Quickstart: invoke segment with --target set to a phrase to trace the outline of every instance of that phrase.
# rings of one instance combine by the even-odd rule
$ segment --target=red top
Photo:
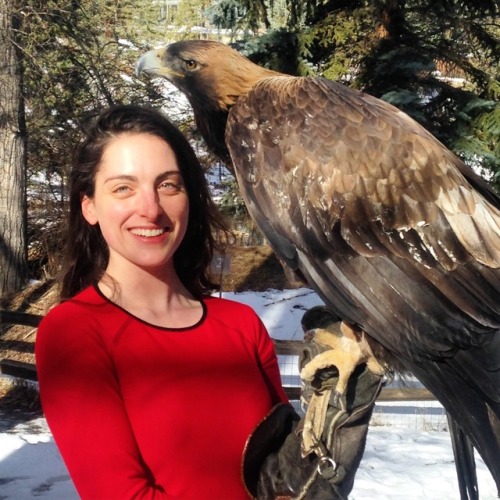
[[[48,424],[80,496],[89,500],[138,498],[231,499],[248,498],[242,483],[240,469],[242,451],[248,435],[275,403],[288,400],[282,388],[273,344],[262,323],[250,307],[236,302],[212,297],[203,298],[203,316],[199,323],[190,328],[170,329],[153,326],[131,315],[102,296],[97,289],[90,287],[72,299],[51,310],[39,326],[36,345],[37,366],[42,404]]]

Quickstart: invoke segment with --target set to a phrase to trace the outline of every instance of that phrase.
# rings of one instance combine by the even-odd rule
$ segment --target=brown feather
[[[333,219],[341,219],[344,226],[379,224],[387,231],[417,229],[423,236],[423,247],[435,255],[442,255],[440,244],[431,234],[426,235],[426,227],[436,220],[436,210],[442,211],[456,235],[455,245],[462,244],[471,257],[491,267],[500,267],[500,252],[495,252],[500,240],[498,232],[499,211],[481,198],[474,199],[473,191],[453,164],[459,160],[451,156],[435,139],[389,105],[379,104],[364,114],[374,126],[366,127],[358,109],[354,107],[360,96],[344,92],[344,88],[334,83],[321,80],[277,77],[268,79],[256,85],[253,91],[241,98],[231,112],[227,133],[232,154],[243,177],[248,168],[239,159],[247,155],[251,164],[253,160],[251,149],[241,143],[242,133],[233,133],[233,122],[246,127],[262,141],[279,149],[282,156],[282,172],[286,174],[292,172],[300,185],[310,174],[311,166],[305,172],[302,157],[308,155],[320,160],[321,180],[315,187],[315,203],[320,203],[323,210],[333,210]],[[269,130],[266,138],[250,124],[256,120],[248,110],[256,108],[268,115],[267,122],[280,123],[280,127]],[[259,165],[263,185],[277,173],[274,163]],[[303,95],[313,96],[306,105],[306,100],[291,113],[284,98],[295,103]],[[311,109],[317,101],[331,103],[330,107],[321,106],[312,113]],[[449,248],[446,255],[458,255],[464,252]],[[490,251],[485,251],[483,238],[487,234]],[[273,107],[270,102],[279,100],[275,93],[279,94],[281,106]],[[344,232],[345,239],[355,244],[356,239]],[[481,212],[475,228],[471,218]],[[331,132],[339,121],[339,134]],[[354,121],[349,120],[349,109],[353,109]],[[306,123],[305,113],[315,118]],[[336,211],[341,199],[342,213]],[[365,248],[370,243],[366,240],[360,248]],[[450,265],[450,259],[445,257],[447,269]],[[336,204],[327,202],[335,198]],[[363,200],[361,205],[355,200]]]

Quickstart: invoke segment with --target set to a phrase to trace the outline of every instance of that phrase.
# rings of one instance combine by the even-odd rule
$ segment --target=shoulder
[[[243,325],[247,328],[252,325],[261,327],[262,322],[257,314],[251,306],[229,299],[210,296],[207,296],[203,298],[207,309],[207,317],[212,320],[217,320],[225,323],[229,323],[234,326],[239,325]]]
[[[273,105],[271,111],[279,114],[303,113],[313,104],[318,105],[314,116],[322,112],[326,101],[332,101],[336,103],[353,100],[359,105],[360,99],[367,95],[360,91],[334,81],[319,77],[302,77],[281,75],[267,78],[260,81],[244,96],[240,97],[232,109],[239,107],[241,103],[247,102],[252,104],[265,102],[270,99]]]
[[[88,287],[73,297],[58,304],[51,309],[50,309],[41,322],[39,327],[43,328],[47,323],[55,323],[63,321],[78,321],[80,318],[87,317],[90,309],[93,309],[97,306],[101,306],[105,305],[105,301],[99,295],[93,287]]]
[[[206,305],[208,312],[217,313],[221,312],[226,313],[242,314],[246,317],[253,317],[258,318],[257,314],[252,307],[246,304],[233,300],[225,298],[221,298],[212,296],[205,296],[203,300]]]
[[[42,360],[53,359],[52,353],[56,352],[60,355],[80,355],[84,353],[107,351],[128,317],[101,296],[93,287],[89,287],[70,299],[59,304],[50,310],[40,323],[37,332],[35,348],[37,358]]]
[[[207,313],[205,321],[205,325],[208,329],[216,332],[220,335],[224,334],[228,338],[234,338],[243,339],[250,345],[255,346],[259,346],[269,341],[269,334],[263,322],[251,306],[229,299],[214,297],[205,297],[204,301]]]
[[[117,309],[110,306],[110,303],[99,294],[94,287],[89,287],[70,299],[62,302],[51,309],[42,320],[38,328],[37,337],[37,342],[41,340],[46,340],[51,338],[58,339],[69,337],[75,338],[80,337],[82,332],[93,332],[97,333],[110,330],[107,328],[103,328],[103,324],[110,326],[120,323],[117,317]]]

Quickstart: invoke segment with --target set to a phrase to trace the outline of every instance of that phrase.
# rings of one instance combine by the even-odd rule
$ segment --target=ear
[[[97,224],[98,220],[95,212],[95,208],[93,200],[86,195],[82,195],[81,204],[82,213],[84,217],[89,224],[93,225]]]

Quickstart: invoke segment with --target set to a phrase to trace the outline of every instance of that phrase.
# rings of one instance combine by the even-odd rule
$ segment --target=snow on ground
[[[368,436],[366,449],[350,499],[361,500],[417,499],[454,500],[459,499],[459,495],[450,441],[446,428],[446,418],[439,403],[411,403],[378,404]],[[8,415],[0,416],[0,500],[24,500],[36,498],[55,500],[76,500],[78,497],[43,418],[15,424]],[[253,307],[263,320],[273,338],[302,340],[300,320],[305,310],[322,302],[315,293],[308,289],[303,288],[295,290],[235,293],[223,293],[224,297],[246,303]],[[480,500],[493,500],[497,498],[495,485],[489,472],[480,458],[476,456]],[[292,365],[283,363],[283,375],[291,380],[297,376]],[[218,500],[208,497],[204,500]]]

